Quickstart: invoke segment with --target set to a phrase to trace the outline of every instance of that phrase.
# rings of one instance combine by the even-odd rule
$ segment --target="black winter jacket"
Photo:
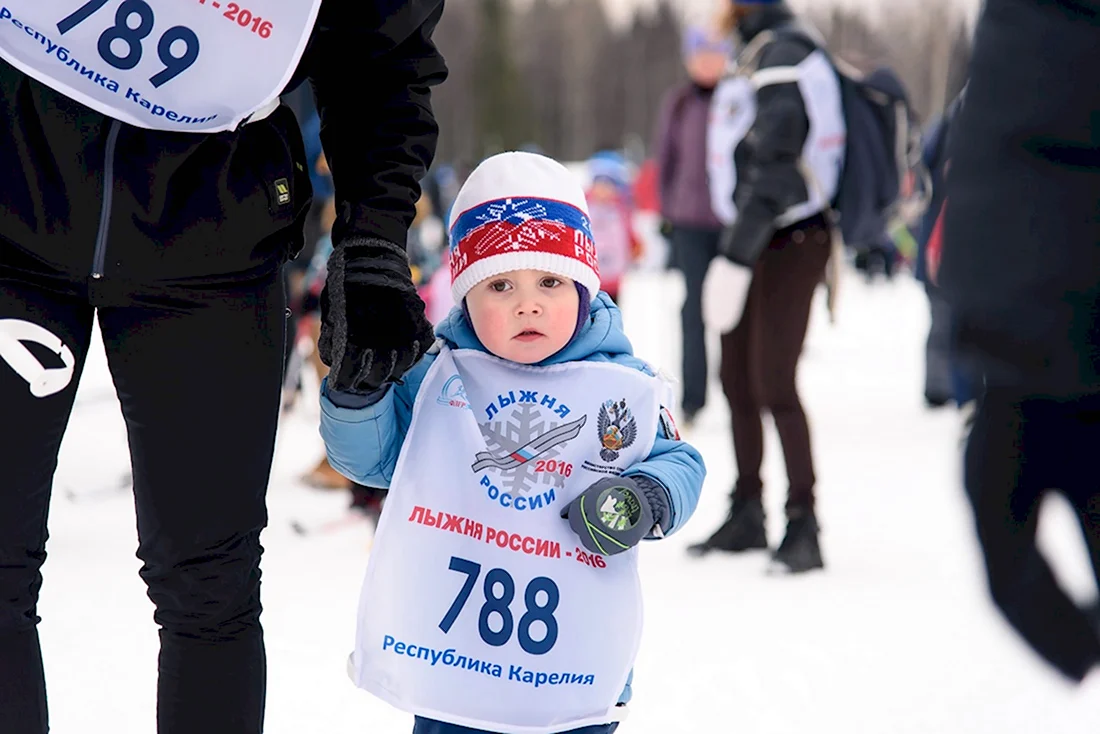
[[[294,116],[285,105],[264,119],[228,132],[205,134],[152,131],[122,124],[73,101],[0,61],[0,178],[0,269],[74,281],[89,279],[124,294],[181,286],[239,281],[272,271],[301,246],[301,220],[310,205],[311,190],[302,141]],[[305,82],[313,84],[323,122],[321,137],[335,179],[338,213],[333,239],[371,235],[404,245],[419,193],[418,183],[434,155],[438,129],[430,107],[430,87],[446,79],[446,67],[430,38],[443,10],[443,0],[324,0],[308,45],[288,89]],[[275,188],[279,178],[290,183],[289,202]]]
[[[806,200],[808,196],[806,184],[798,166],[809,131],[809,122],[803,98],[796,82],[767,85],[757,92],[757,114],[753,126],[735,152],[735,162],[738,173],[737,187],[734,194],[738,217],[729,236],[729,251],[737,253],[762,251],[775,232],[774,221],[792,206]],[[790,34],[782,35],[763,50],[757,69],[799,65],[816,49],[807,41]],[[797,22],[785,4],[760,8],[743,20],[738,32],[745,45],[764,31],[778,31]]]
[[[942,292],[954,308],[962,351],[974,359],[990,384],[1061,396],[1100,392],[1100,76],[1093,72],[1100,67],[1100,0],[988,0],[977,30],[966,101],[954,123],[949,148],[951,163],[947,176],[944,241],[939,279]]]

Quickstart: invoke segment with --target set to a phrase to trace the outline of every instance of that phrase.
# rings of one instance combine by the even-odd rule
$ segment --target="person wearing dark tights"
[[[160,633],[156,725],[160,734],[260,734],[264,725],[267,665],[261,617],[261,541],[283,381],[286,297],[280,268],[301,249],[311,190],[303,142],[293,113],[277,98],[304,82],[315,91],[339,204],[326,292],[322,294],[321,354],[345,392],[369,392],[398,378],[435,339],[411,279],[404,245],[422,177],[434,154],[438,133],[430,102],[431,87],[445,80],[447,69],[431,38],[443,11],[442,0],[265,2],[249,33],[201,3],[89,2],[7,4],[0,12],[0,413],[6,425],[0,444],[0,734],[45,734],[49,729],[46,685],[39,640],[39,600],[53,475],[97,318],[128,433],[141,567]],[[83,606],[49,611],[79,619]],[[80,644],[57,656],[89,654]],[[110,631],[88,627],[87,636],[109,635]],[[118,707],[134,693],[120,688]]]
[[[797,389],[796,376],[815,290],[823,280],[832,250],[832,233],[826,217],[828,187],[835,187],[838,167],[826,156],[802,165],[804,150],[829,150],[838,158],[841,150],[834,141],[844,137],[828,134],[841,124],[833,110],[839,109],[839,86],[824,54],[803,34],[784,34],[780,31],[800,26],[786,3],[773,0],[737,0],[730,4],[730,22],[744,41],[734,74],[751,75],[755,106],[735,105],[732,109],[756,116],[735,128],[746,131],[733,150],[736,217],[723,233],[713,271],[730,267],[726,261],[749,271],[740,279],[748,285],[740,321],[722,337],[721,381],[729,405],[738,476],[731,494],[729,515],[710,537],[688,549],[697,556],[713,550],[735,552],[768,548],[762,499],[763,412],[771,413],[782,445],[789,482],[786,535],[772,555],[777,570],[798,573],[823,567],[814,494],[815,480],[809,426]],[[805,170],[812,170],[814,186]]]
[[[662,226],[670,240],[670,263],[683,273],[686,291],[681,313],[682,337],[682,382],[681,413],[684,426],[689,428],[706,403],[708,376],[705,333],[701,300],[703,280],[710,262],[715,258],[722,226],[710,206],[706,164],[707,127],[714,87],[721,77],[732,49],[729,39],[705,28],[691,27],[684,32],[683,56],[688,79],[670,90],[663,101],[656,140]]]
[[[697,554],[711,550],[737,551],[767,548],[762,500],[763,484],[760,476],[764,446],[763,412],[771,413],[782,446],[789,483],[786,510],[789,522],[787,537],[776,553],[792,571],[821,566],[814,509],[814,474],[809,425],[797,391],[796,375],[810,316],[811,303],[831,252],[831,237],[823,217],[817,217],[776,234],[753,268],[753,276],[741,321],[734,330],[722,336],[720,378],[730,409],[738,478],[731,496],[731,510],[725,522],[708,540],[692,547]]]

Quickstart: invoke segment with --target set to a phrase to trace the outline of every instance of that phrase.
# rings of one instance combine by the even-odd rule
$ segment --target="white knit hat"
[[[500,273],[522,269],[540,270],[572,279],[585,287],[593,301],[599,292],[600,278],[585,196],[577,178],[560,163],[541,155],[523,152],[508,152],[489,157],[473,171],[460,189],[453,206],[450,223],[450,263],[453,299],[459,304],[477,283]]]

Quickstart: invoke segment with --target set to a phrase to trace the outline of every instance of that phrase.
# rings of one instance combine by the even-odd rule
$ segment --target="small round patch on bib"
[[[614,531],[624,531],[634,528],[638,523],[642,513],[641,500],[635,492],[628,488],[620,486],[613,486],[602,491],[599,496],[597,504],[599,521],[607,528]]]

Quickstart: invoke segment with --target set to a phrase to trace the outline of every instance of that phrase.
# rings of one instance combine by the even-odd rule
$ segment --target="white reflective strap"
[[[797,83],[801,77],[801,70],[796,66],[788,66],[784,67],[771,67],[760,70],[756,72],[751,76],[751,80],[754,86],[758,89],[770,85],[786,83]]]
[[[18,319],[0,319],[0,360],[5,362],[28,383],[32,396],[40,398],[62,391],[71,382],[75,368],[75,356],[59,337],[44,327]],[[46,369],[22,342],[34,342],[48,349],[62,361],[63,367]]]

